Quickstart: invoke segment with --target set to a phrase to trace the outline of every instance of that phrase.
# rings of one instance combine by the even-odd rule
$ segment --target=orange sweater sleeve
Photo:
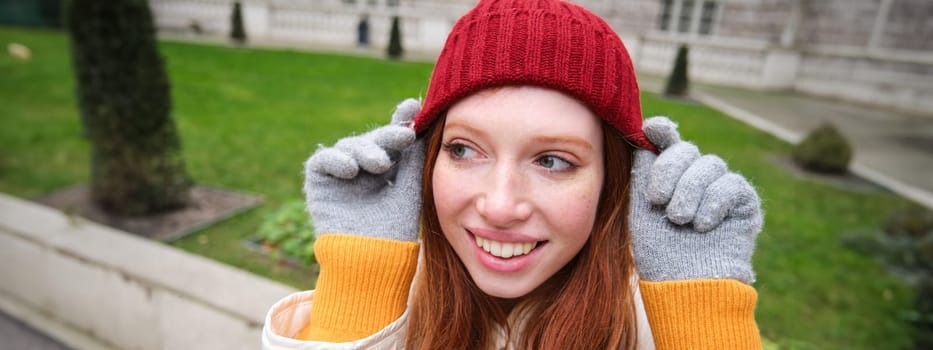
[[[754,288],[736,280],[726,279],[707,279],[701,280],[654,282],[641,281],[640,285],[645,307],[657,349],[762,349],[761,341],[754,315],[757,293]]]
[[[416,270],[419,247],[418,243],[339,234],[331,234],[320,237],[315,244],[315,253],[321,268],[314,295],[314,302],[308,324],[299,334],[297,339],[333,342],[345,342],[364,338],[381,330],[401,316],[406,308],[411,283]]]

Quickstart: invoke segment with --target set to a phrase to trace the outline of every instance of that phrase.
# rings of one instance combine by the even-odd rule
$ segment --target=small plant
[[[392,20],[392,24],[390,33],[389,44],[387,50],[387,54],[390,59],[400,59],[404,52],[402,45],[401,38],[401,32],[399,20],[399,16],[394,16]]]
[[[917,206],[912,206],[903,210],[897,211],[888,217],[883,226],[883,231],[889,236],[897,237],[900,236],[918,238],[928,235],[933,235],[933,211]]]
[[[927,349],[933,347],[933,211],[917,206],[913,206],[893,212],[883,224],[881,233],[874,232],[843,236],[843,243],[857,251],[875,256],[884,264],[914,287],[916,295],[914,309],[906,312],[903,317],[914,326],[915,334],[914,342],[917,349]]]
[[[243,22],[241,5],[238,1],[234,3],[233,11],[231,17],[231,30],[230,37],[236,44],[241,45],[246,42],[246,35]]]
[[[688,74],[688,57],[689,51],[687,46],[682,44],[678,50],[673,68],[666,85],[664,92],[665,95],[672,96],[684,96],[687,94],[689,85]]]
[[[807,137],[793,148],[792,153],[794,160],[804,168],[813,171],[827,173],[845,173],[852,156],[852,149],[847,139],[837,131],[835,127],[828,123],[822,125],[818,128],[810,133]]]
[[[298,200],[294,200],[286,203],[265,218],[259,229],[258,234],[267,248],[271,248],[273,256],[280,255],[298,260],[306,266],[316,262],[313,249],[315,239],[313,227],[305,208],[305,202]]]

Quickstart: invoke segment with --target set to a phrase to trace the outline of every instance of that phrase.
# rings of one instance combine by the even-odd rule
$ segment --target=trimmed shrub
[[[246,34],[243,22],[241,5],[239,1],[234,2],[233,10],[231,16],[231,31],[230,36],[234,43],[241,45],[246,42]]]
[[[668,78],[664,92],[665,95],[672,96],[684,96],[687,94],[689,86],[688,73],[688,57],[689,51],[687,46],[682,44],[679,48],[676,57],[672,71]]]
[[[394,59],[400,59],[404,52],[402,45],[401,33],[400,26],[400,20],[398,16],[393,16],[392,20],[392,24],[390,33],[389,44],[387,48],[387,54],[389,58]]]
[[[822,125],[813,131],[803,140],[793,148],[792,153],[794,160],[804,168],[812,171],[826,173],[845,173],[852,156],[852,149],[847,139],[837,131],[835,127],[827,123]]]
[[[72,59],[76,76],[76,90],[83,130],[91,145],[91,197],[103,210],[120,215],[143,215],[183,207],[188,203],[191,184],[180,153],[180,143],[173,120],[170,116],[171,106],[169,80],[156,45],[152,16],[148,4],[141,0],[71,0],[66,5],[66,24],[70,38]]]
[[[315,240],[314,232],[309,216],[305,210],[305,202],[298,200],[288,202],[266,217],[259,229],[258,234],[259,238],[263,240],[263,245],[272,250],[273,257],[279,255],[295,259],[306,265],[316,262],[313,247]]]

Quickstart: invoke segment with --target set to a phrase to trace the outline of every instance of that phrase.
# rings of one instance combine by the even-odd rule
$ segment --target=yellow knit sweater
[[[316,242],[315,254],[322,267],[315,293],[315,305],[312,309],[309,325],[299,333],[298,339],[339,342],[361,339],[377,332],[398,318],[405,311],[410,285],[416,269],[419,246],[415,243],[337,234],[323,236]],[[640,288],[657,349],[761,349],[761,342],[754,316],[757,293],[753,288],[736,280],[700,280],[656,282],[640,281]]]

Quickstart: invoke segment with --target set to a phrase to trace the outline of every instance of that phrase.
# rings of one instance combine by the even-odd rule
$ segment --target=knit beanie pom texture
[[[629,142],[640,148],[656,150],[643,134],[639,91],[630,56],[616,33],[604,20],[579,5],[559,0],[481,0],[475,7],[457,21],[448,37],[434,69],[423,108],[412,124],[419,133],[428,127],[439,115],[458,101],[474,93],[487,88],[510,85],[534,85],[561,91],[581,101],[597,115],[619,130]]]

